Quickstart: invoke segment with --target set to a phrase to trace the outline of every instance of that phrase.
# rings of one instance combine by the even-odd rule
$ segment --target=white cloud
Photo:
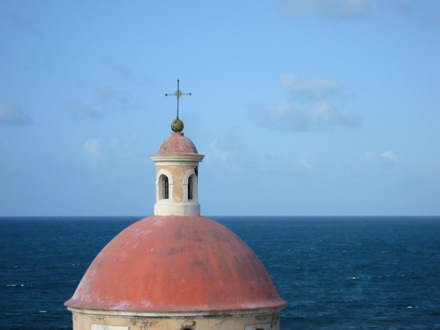
[[[127,171],[127,166],[137,167],[151,162],[146,157],[143,150],[139,152],[138,140],[135,134],[133,134],[126,138],[119,138],[115,137],[111,138],[106,138],[96,137],[87,139],[82,146],[82,154],[85,167],[93,171],[99,172],[108,178],[114,177],[117,173],[121,174]]]
[[[209,160],[226,168],[231,169],[234,167],[230,165],[231,158],[231,152],[227,150],[220,148],[218,139],[214,139],[208,146],[208,152],[210,157]]]
[[[278,105],[267,107],[260,106],[253,109],[252,115],[255,122],[264,127],[273,130],[302,132],[310,129],[310,120],[307,116],[307,114],[289,104],[278,104]]]
[[[90,138],[92,139],[88,139],[84,144],[83,147],[85,154],[89,156],[89,157],[96,158],[100,156],[101,155],[102,145],[102,139],[98,138]]]
[[[316,160],[308,155],[306,156],[305,156],[298,162],[298,166],[299,168],[308,172],[312,172],[315,169],[316,165]]]
[[[279,80],[281,86],[294,96],[298,97],[302,97],[316,99],[320,99],[334,95],[342,92],[343,90],[342,84],[336,80],[317,78],[313,79],[309,81],[302,81],[295,76],[291,75],[280,75]]]
[[[392,161],[397,162],[398,160],[398,158],[393,151],[387,151],[383,152],[379,155],[383,158],[388,159]]]
[[[33,122],[32,118],[24,113],[19,105],[13,102],[0,101],[0,123],[7,124],[19,125],[30,124]]]
[[[349,111],[342,111],[335,108],[325,101],[317,104],[312,108],[301,110],[289,104],[281,104],[271,107],[261,107],[255,108],[253,112],[254,120],[259,124],[269,129],[275,130],[301,132],[317,129],[333,127],[355,127],[360,126],[362,121],[360,117]]]
[[[336,109],[330,104],[326,101],[318,103],[310,112],[310,118],[311,126],[322,127],[338,126],[351,127],[355,127],[360,126],[361,122],[360,117],[353,113],[349,111],[343,111]]]
[[[394,152],[390,150],[382,152],[376,152],[372,151],[368,152],[365,154],[365,158],[370,159],[383,159],[395,162],[399,161],[398,160],[398,158]]]
[[[388,151],[378,152],[374,151],[366,152],[364,156],[364,159],[368,165],[379,168],[383,168],[388,169],[396,167],[400,162],[400,160],[398,156],[392,151],[390,150],[386,150]]]
[[[131,183],[136,184],[140,177],[145,179],[145,169],[155,171],[150,166],[151,162],[142,146],[138,145],[138,138],[133,134],[126,138],[112,137],[91,137],[82,143],[80,151],[79,163],[91,177],[101,183],[109,183],[127,186]],[[154,178],[154,174],[152,174],[151,178]]]
[[[362,16],[370,13],[374,8],[377,3],[373,0],[287,0],[281,6],[281,10],[285,15],[295,16],[306,13],[316,13],[321,16],[328,17],[346,18]]]
[[[360,117],[354,113],[348,110],[341,110],[330,101],[340,98],[345,98],[345,93],[342,84],[336,80],[317,78],[307,81],[302,81],[296,77],[291,75],[281,75],[279,79],[280,85],[294,98],[289,102],[265,107],[261,106],[255,107],[252,114],[255,121],[262,126],[272,130],[303,132],[309,130],[333,127],[357,127],[361,125],[362,121]]]

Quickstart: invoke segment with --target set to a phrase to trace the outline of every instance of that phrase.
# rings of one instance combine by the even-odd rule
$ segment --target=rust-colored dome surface
[[[192,141],[188,138],[184,136],[183,132],[174,132],[162,143],[158,150],[157,154],[196,154],[198,153],[196,148]]]
[[[117,236],[99,253],[86,272],[72,298],[64,304],[70,307],[90,309],[147,312],[224,311],[282,307],[286,303],[279,296],[270,278],[261,262],[251,249],[237,236],[227,228],[210,219],[200,216],[152,216],[139,221],[125,229]]]

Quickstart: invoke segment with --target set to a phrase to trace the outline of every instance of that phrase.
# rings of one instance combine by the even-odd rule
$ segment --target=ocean
[[[281,329],[440,329],[440,217],[210,217],[229,228],[241,237],[258,255],[272,278],[280,295],[289,302],[281,314]],[[0,221],[0,329],[71,329],[71,314],[63,305],[71,296],[90,263],[103,247],[123,229],[142,217],[2,217]]]

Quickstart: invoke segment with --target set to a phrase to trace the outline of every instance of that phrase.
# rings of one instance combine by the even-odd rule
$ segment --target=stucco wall
[[[253,313],[249,311],[241,312],[230,312],[226,314],[217,313],[210,315],[205,313],[202,315],[191,315],[186,317],[183,315],[142,315],[142,313],[132,313],[128,315],[117,315],[117,312],[110,312],[107,315],[105,311],[100,312],[76,310],[71,309],[73,314],[73,329],[77,330],[178,330],[188,329],[195,330],[255,330],[259,329],[268,330],[279,330],[279,311],[268,312],[268,311]]]

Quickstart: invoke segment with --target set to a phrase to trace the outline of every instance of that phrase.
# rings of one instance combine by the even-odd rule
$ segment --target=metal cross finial
[[[175,118],[179,119],[179,100],[182,95],[191,95],[191,93],[182,93],[182,92],[179,87],[180,80],[178,78],[177,83],[177,90],[173,93],[166,93],[165,96],[175,96],[177,100],[177,117]]]

